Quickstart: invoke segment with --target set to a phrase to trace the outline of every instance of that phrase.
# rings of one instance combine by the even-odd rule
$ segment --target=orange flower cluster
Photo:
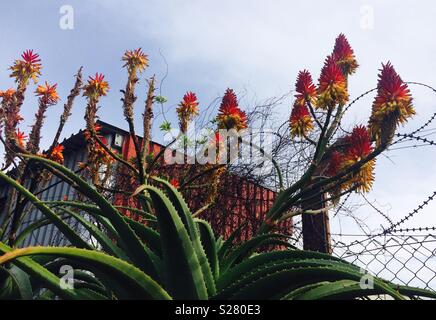
[[[50,159],[61,164],[63,164],[64,160],[63,152],[64,150],[64,146],[59,144],[52,149],[52,150],[49,156]]]
[[[176,110],[178,115],[180,127],[182,131],[182,132],[186,132],[188,124],[197,114],[198,116],[198,107],[199,103],[196,96],[193,92],[189,91],[184,95],[183,99],[179,104],[177,109]]]
[[[290,131],[292,136],[296,136],[301,137],[306,136],[313,128],[313,121],[308,109],[307,104],[311,105],[316,104],[317,98],[317,92],[316,87],[313,83],[312,78],[310,74],[307,70],[304,70],[299,72],[295,86],[295,89],[297,93],[295,96],[296,98],[293,108],[291,112],[290,121]]]
[[[25,140],[29,137],[23,132],[19,130],[21,129],[17,129],[17,131],[15,133],[15,138],[16,142],[20,147],[24,148],[25,146]]]
[[[329,55],[326,59],[320,75],[318,89],[318,100],[317,107],[327,110],[328,109],[335,106],[337,104],[344,105],[348,100],[347,81],[344,75],[342,70],[335,59],[334,55]]]
[[[291,135],[301,137],[307,136],[307,135],[313,128],[313,122],[306,104],[302,104],[297,101],[294,104],[291,114],[290,119],[290,127]]]
[[[236,95],[233,90],[229,88],[226,91],[221,103],[217,117],[218,127],[220,129],[228,129],[226,130],[234,129],[239,130],[247,128],[247,120],[246,113],[239,108],[237,99]]]
[[[378,145],[389,142],[392,138],[395,131],[399,124],[403,124],[416,113],[412,104],[412,98],[408,87],[397,73],[389,61],[386,65],[383,64],[379,78],[377,88],[377,94],[372,106],[372,113],[369,122],[369,127],[371,135]]]
[[[3,100],[10,101],[13,97],[16,92],[16,90],[12,88],[10,88],[4,91],[0,91],[0,96]]]
[[[33,50],[26,50],[21,57],[22,58],[15,61],[13,66],[9,68],[13,71],[10,76],[11,77],[15,78],[15,82],[20,82],[26,84],[28,83],[29,79],[32,79],[36,84],[38,76],[42,74],[40,71],[42,67],[40,62],[39,55],[33,52]]]
[[[121,61],[125,61],[125,63],[122,67],[127,67],[132,70],[137,70],[140,72],[144,71],[147,66],[148,68],[148,57],[147,55],[143,53],[141,48],[139,48],[135,50],[127,50],[123,56]]]
[[[85,141],[87,141],[90,146],[89,157],[90,158],[88,162],[95,162],[97,165],[102,164],[111,164],[114,160],[108,152],[96,141],[91,140],[91,135],[89,130],[84,130],[83,134]],[[104,136],[100,135],[101,125],[97,124],[94,124],[94,129],[97,136],[103,143],[103,144],[107,145],[107,141]]]
[[[295,96],[299,104],[309,103],[312,105],[316,105],[317,97],[317,91],[316,87],[313,83],[311,74],[306,70],[304,70],[299,72],[295,86],[295,89],[297,93]]]
[[[309,112],[308,108],[314,107],[326,110],[333,108],[337,105],[343,105],[347,103],[349,97],[347,87],[347,76],[355,72],[358,65],[354,55],[354,52],[345,36],[341,33],[336,39],[333,51],[326,59],[319,78],[318,87],[313,84],[311,74],[306,70],[300,71],[298,75],[295,87],[296,92],[294,104],[289,122],[291,135],[300,137],[304,136],[313,129],[313,120]]]
[[[103,137],[98,134],[100,134],[101,126],[99,124],[95,123],[94,126],[94,130],[96,134],[97,134],[100,139],[103,139]],[[91,138],[91,134],[89,130],[88,129],[83,132],[83,133],[85,140],[86,141],[88,142]]]
[[[97,177],[98,175],[98,171],[102,165],[107,165],[111,164],[115,161],[113,157],[97,142],[93,142],[90,148],[88,159],[87,163],[79,162],[79,168],[83,169],[87,169],[91,172],[92,176]],[[105,145],[107,142],[104,138],[100,138]]]
[[[330,176],[334,176],[340,172],[349,168],[356,163],[366,158],[373,150],[373,148],[369,132],[365,126],[356,126],[353,130],[351,134],[343,138],[342,142],[344,146],[343,150],[339,151],[333,151],[329,160],[329,165],[327,169],[326,174]],[[355,187],[357,191],[364,192],[369,192],[372,186],[374,179],[374,174],[375,160],[373,159],[364,164],[357,172],[350,173],[349,177],[346,182],[341,184],[336,191],[345,190]]]
[[[333,56],[336,61],[337,65],[340,66],[344,75],[350,75],[354,73],[358,66],[358,64],[355,58],[353,49],[351,47],[345,35],[341,33],[336,39],[335,44],[333,51]]]
[[[93,153],[94,158],[92,159],[93,163],[109,165],[109,164],[113,163],[114,159],[112,157],[100,144],[96,143],[95,142]],[[107,141],[105,139],[101,141],[106,145]]]
[[[96,73],[94,77],[89,76],[88,82],[84,87],[84,93],[83,95],[89,98],[93,99],[97,99],[102,96],[105,96],[109,90],[109,86],[108,82],[104,80],[104,75],[99,73]]]
[[[174,178],[170,180],[170,184],[174,186],[174,187],[178,189],[180,186],[180,184],[178,180]]]
[[[39,85],[38,86],[35,92],[37,96],[41,97],[39,99],[40,103],[44,104],[45,105],[52,105],[56,104],[59,100],[60,98],[56,91],[57,85],[58,84],[55,84],[51,86],[46,82],[45,81],[45,86]]]

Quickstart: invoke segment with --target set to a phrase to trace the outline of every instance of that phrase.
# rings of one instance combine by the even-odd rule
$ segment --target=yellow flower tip
[[[12,71],[10,77],[14,77],[16,82],[24,82],[26,85],[31,78],[37,84],[37,79],[41,74],[40,69],[41,71],[42,66],[40,62],[39,55],[33,52],[33,50],[27,50],[21,55],[21,59],[15,60],[14,64],[10,68]]]
[[[335,44],[332,55],[335,57],[336,62],[340,67],[345,75],[350,75],[354,73],[358,66],[358,64],[354,55],[354,52],[349,43],[345,35],[341,33],[336,39]]]
[[[198,111],[198,107],[199,103],[197,99],[196,94],[190,91],[188,91],[184,96],[182,101],[179,104],[176,110],[178,115],[180,126],[182,130],[186,130],[186,128],[189,122],[199,113]]]
[[[109,85],[107,81],[104,80],[104,75],[99,73],[96,73],[94,77],[89,76],[88,82],[84,87],[84,93],[83,95],[88,97],[89,98],[98,98],[102,96],[106,96],[107,93],[109,89]]]
[[[131,50],[127,50],[123,56],[121,61],[125,61],[125,63],[123,67],[127,67],[131,69],[136,69],[140,71],[141,73],[147,66],[148,68],[148,57],[147,55],[143,53],[141,48],[137,48],[139,49]]]
[[[4,99],[2,100],[8,101],[12,99],[16,92],[16,90],[12,88],[10,88],[4,91],[0,91],[0,97]]]
[[[248,125],[246,113],[239,108],[237,98],[233,90],[231,89],[227,89],[221,103],[217,117],[218,125],[218,129],[228,129],[226,130],[234,129],[238,130],[246,129]]]
[[[412,102],[413,99],[408,88],[407,84],[403,82],[401,78],[397,73],[390,62],[383,64],[379,78],[377,88],[377,93],[372,106],[372,112],[369,121],[369,129],[374,140],[376,140],[378,145],[382,142],[383,138],[389,139],[394,133],[399,124],[404,124],[412,117],[416,114]]]
[[[334,176],[343,171],[349,168],[361,160],[366,158],[373,150],[370,134],[367,128],[363,126],[356,126],[353,130],[351,134],[342,138],[344,147],[339,151],[333,151],[330,157],[326,172],[327,176]],[[374,180],[375,159],[372,159],[361,166],[358,171],[347,174],[347,180],[344,182],[334,191],[338,193],[342,191],[348,190],[354,187],[357,192],[368,192],[371,190]]]
[[[302,137],[307,136],[308,133],[313,130],[313,122],[311,116],[307,107],[304,102],[300,101],[301,100],[296,100],[293,107],[290,118],[289,123],[291,135],[294,137]]]
[[[17,131],[15,133],[15,138],[16,142],[20,147],[24,148],[25,146],[25,142],[28,137],[26,134],[19,129],[17,129]]]
[[[35,92],[38,97],[39,95],[40,102],[47,105],[51,105],[56,104],[59,100],[60,98],[57,92],[57,84],[55,84],[51,86],[46,82],[45,81],[45,85],[38,85],[38,86]]]
[[[48,157],[52,160],[61,164],[64,162],[64,157],[63,153],[64,149],[64,146],[59,144],[55,146],[51,152],[50,156]]]
[[[346,79],[336,61],[334,56],[331,55],[326,58],[325,63],[321,71],[321,74],[319,80],[318,91],[319,97],[318,95],[317,108],[327,109],[338,104],[343,105],[347,103],[349,97],[347,89],[347,84]]]

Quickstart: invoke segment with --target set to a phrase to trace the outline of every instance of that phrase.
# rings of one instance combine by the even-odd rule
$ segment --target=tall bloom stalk
[[[148,57],[143,53],[141,48],[134,50],[127,50],[121,59],[125,62],[124,66],[127,70],[128,76],[126,87],[124,91],[123,106],[123,110],[124,116],[129,126],[130,135],[133,140],[136,152],[137,166],[140,172],[140,179],[144,182],[145,177],[143,159],[144,149],[140,145],[135,131],[134,120],[134,103],[137,98],[135,95],[135,87],[139,80],[138,77],[138,72],[141,73],[145,70],[148,65]],[[144,113],[144,117],[148,117],[145,111]],[[144,126],[144,131],[148,130]]]
[[[247,128],[248,125],[246,113],[239,108],[237,97],[232,89],[228,88],[225,93],[218,111],[218,114],[216,118],[218,129],[233,130],[239,131]],[[226,168],[224,164],[221,164],[223,160],[223,156],[222,152],[227,146],[219,132],[217,130],[211,142],[216,151],[216,162],[213,173],[210,178],[209,185],[210,185],[206,199],[206,203],[211,204],[215,202],[218,194],[218,187],[222,175],[226,172]],[[211,168],[210,164],[206,170]]]
[[[75,98],[79,95],[82,88],[82,67],[80,67],[76,75],[76,79],[75,83],[68,96],[61,115],[59,121],[59,125],[57,130],[50,148],[49,153],[58,145],[59,138],[63,130],[64,126],[71,114],[72,109]]]
[[[145,103],[144,111],[143,116],[143,133],[144,131],[143,138],[142,147],[139,148],[142,153],[142,159],[140,159],[139,154],[137,158],[141,160],[138,161],[138,166],[142,166],[144,169],[144,174],[140,168],[141,176],[145,174],[145,170],[148,169],[148,165],[147,158],[150,152],[151,132],[152,120],[154,115],[153,112],[153,105],[155,98],[155,76],[153,76],[147,80],[148,88],[147,97]]]
[[[197,99],[196,94],[190,91],[188,91],[183,97],[182,101],[179,104],[176,110],[177,114],[178,114],[179,124],[180,129],[183,134],[187,134],[188,125],[194,118],[198,113],[198,107],[199,103]]]
[[[21,59],[17,59],[10,68],[11,72],[10,76],[17,84],[16,90],[8,90],[7,94],[8,96],[6,100],[3,96],[2,107],[4,111],[3,117],[4,119],[4,126],[6,142],[6,156],[5,154],[6,161],[5,166],[8,166],[11,162],[14,156],[11,152],[17,145],[15,139],[15,134],[17,130],[17,127],[22,118],[20,114],[22,103],[23,105],[25,91],[30,80],[33,80],[35,84],[41,74],[41,61],[38,54],[34,53],[33,50],[27,50],[21,55]]]
[[[0,134],[3,127],[11,126],[9,127],[11,128],[5,129],[11,131],[15,126],[15,121],[8,123],[10,121],[14,119],[10,116],[11,109],[11,105],[13,101],[15,94],[15,89],[11,88],[4,91],[0,91],[1,104],[0,113]]]
[[[123,106],[124,115],[128,123],[133,123],[133,104],[136,100],[135,91],[135,87],[138,81],[138,72],[143,72],[148,65],[148,57],[142,52],[141,48],[134,50],[127,50],[121,59],[126,63],[122,66],[127,69],[128,75],[128,79],[124,93]]]
[[[188,91],[183,97],[182,101],[179,104],[176,110],[178,117],[179,123],[179,127],[182,135],[182,139],[184,151],[184,163],[187,163],[188,157],[188,138],[187,133],[189,124],[194,118],[198,113],[198,108],[199,102],[198,102],[196,94],[190,91]]]
[[[29,141],[27,145],[27,151],[35,155],[39,150],[39,146],[41,137],[41,129],[43,125],[45,117],[45,114],[49,106],[55,105],[59,99],[56,88],[58,84],[50,85],[45,81],[45,85],[39,85],[36,90],[36,94],[39,98],[39,105],[37,113],[35,115],[35,121],[32,127],[29,137]]]
[[[98,103],[101,97],[106,95],[109,89],[109,85],[107,81],[104,80],[104,75],[97,73],[94,77],[89,77],[87,84],[83,88],[84,92],[83,94],[87,99],[87,104],[85,116],[86,126],[85,138],[88,143],[88,161],[86,167],[89,171],[94,184],[97,184],[99,180],[99,170],[102,164],[109,164],[104,162],[104,160],[108,160],[110,157],[101,145],[95,139],[99,139],[97,130],[100,129],[96,125],[98,107]]]
[[[299,72],[295,86],[295,89],[297,93],[295,96],[296,99],[292,110],[289,122],[290,130],[292,136],[302,137],[306,137],[309,132],[313,130],[313,120],[310,114],[308,107],[312,108],[312,106],[316,104],[317,100],[317,91],[316,87],[313,83],[312,78],[310,74],[307,70],[304,70]]]

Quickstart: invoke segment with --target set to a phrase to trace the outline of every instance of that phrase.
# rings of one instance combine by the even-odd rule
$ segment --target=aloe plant
[[[150,184],[143,185],[140,190],[153,212],[134,209],[150,222],[146,225],[126,217],[83,179],[59,163],[36,156],[26,155],[68,182],[89,199],[89,203],[70,201],[42,201],[17,182],[0,171],[0,178],[8,183],[40,210],[46,216],[21,232],[16,239],[17,245],[29,232],[49,223],[54,223],[70,242],[72,247],[38,247],[14,248],[0,242],[0,298],[5,299],[48,299],[56,297],[63,299],[286,299],[351,299],[383,294],[398,299],[422,297],[436,298],[436,294],[422,289],[398,286],[374,276],[371,288],[362,288],[361,281],[364,274],[360,268],[341,259],[322,253],[300,250],[291,246],[284,235],[269,233],[261,234],[241,244],[233,245],[233,236],[225,240],[216,238],[208,222],[194,218],[181,194],[166,180],[150,176]],[[63,220],[74,217],[99,243],[95,248],[67,225]],[[65,264],[73,269],[71,288],[63,286],[63,275],[60,271]],[[105,227],[103,231],[82,217],[78,212],[85,212]],[[260,248],[270,244],[286,246],[287,250],[263,252]]]

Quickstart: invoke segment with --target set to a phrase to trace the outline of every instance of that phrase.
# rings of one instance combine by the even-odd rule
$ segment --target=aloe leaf
[[[9,268],[2,269],[9,275],[10,284],[12,285],[11,289],[17,292],[19,299],[29,300],[33,298],[33,293],[32,288],[29,277],[25,272],[16,266],[13,265]],[[8,298],[11,294],[11,293],[4,295],[0,292],[0,299]]]
[[[198,258],[209,295],[214,295],[216,292],[215,281],[212,270],[203,247],[201,243],[199,231],[190,211],[184,199],[174,186],[167,181],[153,176],[153,179],[161,184],[164,188],[169,199],[175,207],[176,211],[184,224],[187,230]]]
[[[252,298],[261,299],[270,299],[276,297],[277,293],[291,290],[301,286],[322,281],[327,281],[350,280],[360,281],[362,274],[358,272],[354,272],[348,268],[343,268],[328,266],[323,267],[310,267],[294,268],[287,270],[279,271],[256,280],[241,289],[232,296],[233,299],[248,299]],[[380,290],[396,299],[405,299],[399,293],[388,286],[378,279],[374,277],[374,288]],[[362,295],[367,295],[367,291],[362,290]]]
[[[14,264],[29,275],[31,277],[35,279],[39,279],[45,283],[46,287],[62,298],[67,299],[79,299],[82,297],[73,290],[69,289],[61,289],[60,284],[61,280],[55,275],[39,264],[28,257],[18,257],[14,260]],[[6,245],[0,242],[0,252],[4,254],[0,258],[0,265],[4,264],[6,259],[11,256],[12,249]]]
[[[137,235],[149,248],[159,256],[162,256],[162,253],[159,233],[143,224],[133,220],[127,217],[124,217],[125,220]]]
[[[233,231],[230,235],[219,247],[218,253],[218,257],[219,261],[221,261],[225,258],[227,254],[232,248],[234,239],[238,236],[244,226],[245,227],[247,224],[247,222],[244,222]]]
[[[79,176],[64,166],[48,159],[37,156],[25,154],[22,154],[22,156],[36,161],[49,168],[53,168],[57,170],[53,173],[57,174],[57,171],[69,179],[74,183],[74,187],[78,189],[82,194],[90,199],[100,208],[103,215],[109,219],[118,232],[122,240],[126,244],[122,246],[126,253],[139,268],[154,278],[158,277],[157,272],[154,267],[153,261],[147,249],[129,226],[115,207],[109,202],[94,188]]]
[[[24,229],[19,233],[14,242],[14,246],[18,247],[32,232],[38,229],[47,225],[52,224],[51,220],[45,217],[44,217],[30,224]]]
[[[69,215],[73,217],[84,226],[87,231],[95,238],[102,247],[104,251],[119,258],[124,260],[129,261],[129,259],[125,253],[117,246],[114,243],[105,233],[100,230],[92,223],[88,221],[83,217],[79,214],[71,210],[64,208],[58,208]]]
[[[309,290],[296,296],[294,299],[303,300],[311,300],[328,299],[339,298],[344,295],[352,292],[357,293],[359,296],[373,294],[367,289],[364,291],[360,286],[360,282],[353,280],[338,280],[340,281],[328,282],[316,287]]]
[[[156,212],[162,247],[166,286],[175,299],[207,299],[207,291],[200,264],[184,224],[167,196],[161,190],[149,185],[146,189],[150,195]]]
[[[56,215],[56,213],[54,212],[39,199],[27,189],[16,181],[1,171],[0,172],[0,178],[14,188],[24,197],[28,200],[48,218],[52,221],[52,222],[65,236],[72,244],[78,247],[91,249],[91,247],[88,243],[81,238],[72,228]]]
[[[219,276],[219,266],[217,253],[215,237],[212,229],[209,223],[203,220],[199,219],[195,219],[199,229],[201,242],[204,249],[210,265],[215,281]]]
[[[270,241],[278,240],[282,238],[288,237],[286,235],[276,234],[262,234],[255,237],[243,243],[238,247],[229,253],[228,257],[224,259],[224,261],[220,264],[222,265],[221,270],[222,273],[226,272],[230,268],[234,265],[240,262],[245,258],[257,248],[263,245],[270,243]],[[289,245],[286,243],[278,242],[278,244]]]
[[[65,257],[80,261],[90,265],[93,269],[110,275],[112,282],[122,283],[131,296],[141,299],[162,299],[166,300],[171,298],[163,288],[149,276],[139,269],[125,261],[108,255],[101,252],[83,249],[73,248],[41,247],[27,247],[13,250],[0,257],[0,264],[11,262],[18,258],[31,255],[53,255],[57,257]]]

